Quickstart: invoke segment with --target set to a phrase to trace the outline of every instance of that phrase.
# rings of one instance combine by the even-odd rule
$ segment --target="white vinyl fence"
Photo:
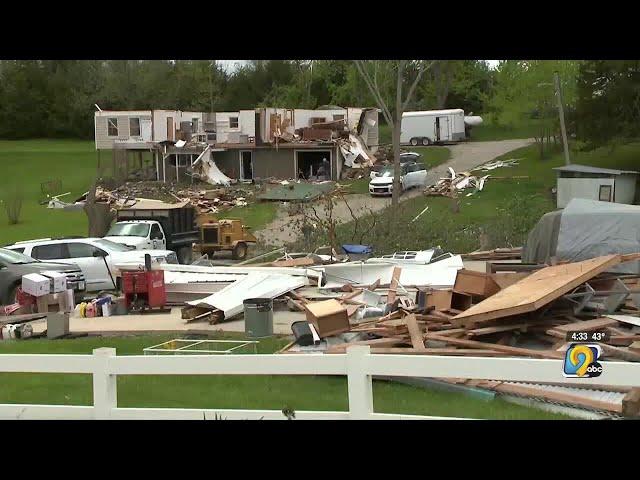
[[[604,371],[600,377],[593,379],[569,379],[562,376],[562,360],[406,355],[372,355],[368,346],[351,346],[345,354],[234,355],[214,356],[117,356],[114,348],[101,348],[93,350],[93,355],[52,355],[44,354],[14,355],[0,355],[0,372],[61,373],[78,373],[91,374],[93,379],[93,406],[38,405],[24,404],[0,404],[0,419],[217,419],[286,419],[280,410],[177,409],[173,408],[118,408],[117,403],[117,375],[347,375],[349,412],[295,411],[295,419],[438,419],[442,417],[374,413],[373,406],[372,376],[487,379],[538,382],[594,383],[615,386],[640,386],[640,363],[618,362],[601,362]]]

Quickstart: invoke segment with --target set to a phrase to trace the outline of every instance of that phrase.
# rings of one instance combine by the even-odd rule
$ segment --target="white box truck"
[[[420,111],[407,112],[403,113],[402,120],[400,143],[403,145],[429,145],[439,143],[454,142],[466,139],[464,110],[460,109],[450,109],[448,110]]]

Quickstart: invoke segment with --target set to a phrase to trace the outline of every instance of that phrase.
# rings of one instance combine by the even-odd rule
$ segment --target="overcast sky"
[[[247,62],[247,60],[217,60],[226,70],[230,72],[234,70],[238,66],[243,64]],[[490,68],[495,68],[500,60],[486,60],[489,64]]]

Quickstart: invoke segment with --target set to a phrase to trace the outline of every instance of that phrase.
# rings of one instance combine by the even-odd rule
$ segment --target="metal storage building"
[[[633,204],[635,196],[636,184],[639,172],[601,168],[575,164],[554,168],[557,172],[557,208],[564,208],[572,199],[577,198],[627,204]]]

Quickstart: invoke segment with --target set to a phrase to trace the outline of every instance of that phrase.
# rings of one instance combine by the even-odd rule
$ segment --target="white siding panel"
[[[239,124],[241,133],[247,135],[251,137],[255,137],[256,128],[255,121],[255,110],[241,110],[239,113]]]
[[[601,185],[610,185],[613,189],[614,179],[610,178],[559,178],[557,182],[557,204],[558,208],[564,208],[572,198],[580,198],[594,200],[599,200],[599,190]]]
[[[633,204],[635,196],[636,184],[637,175],[618,175],[615,180],[615,202],[620,203],[629,204]]]

